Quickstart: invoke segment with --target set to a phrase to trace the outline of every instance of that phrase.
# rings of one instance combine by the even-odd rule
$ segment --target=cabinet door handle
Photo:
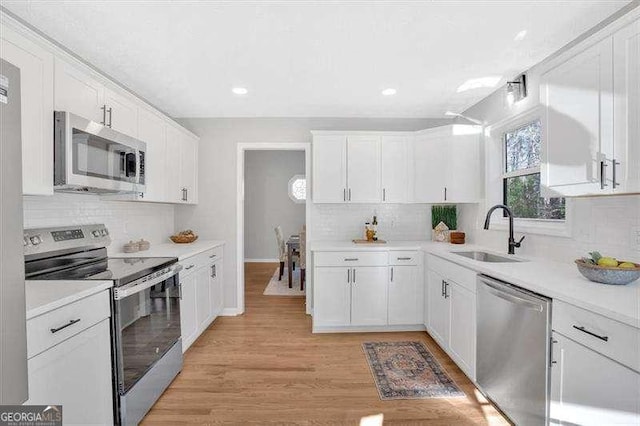
[[[608,165],[604,162],[606,161],[601,161],[600,164],[600,183],[601,189],[603,189],[607,186],[609,186],[606,183],[606,176],[605,169]]]
[[[208,257],[212,259],[216,257],[216,255],[214,254],[212,255],[211,255]]]
[[[386,201],[386,188],[383,188],[383,201]]]
[[[79,318],[77,319],[73,319],[71,320],[67,323],[59,327],[50,329],[51,333],[55,333],[60,331],[64,329],[81,321],[81,319]]]
[[[108,127],[112,128],[112,107],[110,107],[109,109],[108,107],[109,120]]]
[[[107,110],[106,105],[103,105],[101,108],[103,115],[101,124],[106,126],[107,125],[106,116]]]
[[[343,201],[347,202],[345,201],[347,201],[346,194],[346,188],[344,188],[343,191]]]
[[[409,261],[413,259],[410,257],[398,257],[397,260],[402,261],[400,260],[405,261]]]
[[[444,200],[447,201],[447,187],[445,187],[444,190]]]
[[[445,282],[443,279],[441,282],[441,296],[445,297]]]
[[[348,272],[347,277],[347,283],[349,284],[351,281],[351,270],[349,269],[346,271]]]
[[[357,261],[360,259],[356,258],[345,258],[344,261]]]
[[[182,282],[178,283],[178,288],[179,298],[181,301],[183,297],[182,288],[182,283],[180,283]]]
[[[445,299],[448,298],[449,298],[448,287],[449,287],[449,283],[445,281],[445,287],[444,291],[445,289],[444,295]]]
[[[210,268],[210,276],[211,278],[215,278],[214,268],[213,264]]]
[[[391,267],[391,276],[390,281],[393,282],[394,278],[394,269],[395,268]]]
[[[588,330],[583,326],[581,326],[573,325],[572,327],[582,332],[604,341],[608,343],[608,336],[602,336]]]
[[[349,188],[348,193],[348,200],[351,201],[351,188]]]
[[[353,269],[353,282],[355,285],[356,281],[356,269]]]
[[[192,264],[186,267],[185,266],[185,270],[187,270],[192,269],[195,265]]]
[[[614,159],[613,158],[612,165],[612,173],[613,187],[614,189],[621,184],[617,183],[616,168],[617,165],[620,165],[620,162],[618,162]]]

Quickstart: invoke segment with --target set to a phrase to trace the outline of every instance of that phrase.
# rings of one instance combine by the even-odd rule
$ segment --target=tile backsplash
[[[158,204],[109,200],[96,195],[80,194],[56,194],[52,196],[23,196],[24,210],[24,228],[31,228],[78,225],[85,224],[104,223],[110,231],[112,242],[108,249],[110,254],[121,252],[122,246],[128,241],[144,238],[154,244],[169,242],[168,238],[174,231],[174,206],[166,204]]]
[[[378,235],[380,239],[391,240],[423,240],[431,238],[431,206],[426,204],[312,204],[313,239],[320,241],[364,238],[364,224],[372,219],[373,215],[376,214],[379,222]]]

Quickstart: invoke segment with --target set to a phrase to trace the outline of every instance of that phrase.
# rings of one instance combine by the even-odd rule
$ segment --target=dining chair
[[[300,281],[300,291],[304,290],[304,286],[306,278],[306,225],[304,225],[300,233],[300,251],[299,255]]]
[[[276,239],[278,251],[279,267],[279,276],[278,280],[280,281],[284,273],[284,267],[286,262],[288,261],[287,256],[286,242],[284,238],[281,226],[277,225],[274,229],[276,235]],[[295,270],[295,259],[299,259],[299,253],[296,251],[294,251],[292,257],[292,270]]]

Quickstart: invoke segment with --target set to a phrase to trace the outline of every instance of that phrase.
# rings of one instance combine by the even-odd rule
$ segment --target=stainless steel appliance
[[[145,191],[145,169],[146,143],[116,131],[107,126],[86,119],[71,113],[56,111],[54,115],[54,187],[56,191],[103,193],[133,193]]]
[[[477,303],[477,359],[476,376],[480,390],[491,400],[517,425],[548,425],[550,384],[551,300],[547,298],[515,286],[481,274],[478,278]]]
[[[22,239],[23,217],[22,205],[21,116],[20,69],[0,58],[0,404],[20,404],[28,399],[25,289],[22,253]]]
[[[118,424],[137,424],[182,368],[182,347],[180,321],[180,306],[181,290],[178,277],[179,267],[176,258],[107,258],[106,246],[111,242],[105,225],[90,225],[47,229],[25,230],[25,269],[27,279],[48,280],[113,280],[112,297],[112,357],[114,377],[114,394],[115,418]]]

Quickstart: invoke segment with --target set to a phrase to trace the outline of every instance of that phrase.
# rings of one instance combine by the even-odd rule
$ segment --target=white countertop
[[[152,245],[149,250],[132,253],[128,253],[118,252],[109,254],[110,257],[177,257],[179,261],[186,259],[208,250],[224,245],[225,241],[209,240],[196,240],[195,242],[187,244],[176,244],[172,242]]]
[[[635,327],[640,328],[640,280],[624,286],[617,286],[594,283],[582,277],[574,263],[562,263],[516,255],[516,258],[527,260],[525,262],[491,263],[478,261],[457,255],[451,252],[460,251],[481,250],[498,254],[506,255],[495,251],[471,244],[457,245],[427,241],[390,241],[386,244],[376,245],[359,245],[349,242],[318,242],[310,243],[311,251],[365,251],[410,250],[420,249],[481,273],[516,285],[551,298],[556,299],[605,316]]]
[[[48,312],[81,299],[103,291],[112,287],[113,282],[108,280],[104,281],[77,281],[55,280],[25,280],[26,312],[27,320]]]

